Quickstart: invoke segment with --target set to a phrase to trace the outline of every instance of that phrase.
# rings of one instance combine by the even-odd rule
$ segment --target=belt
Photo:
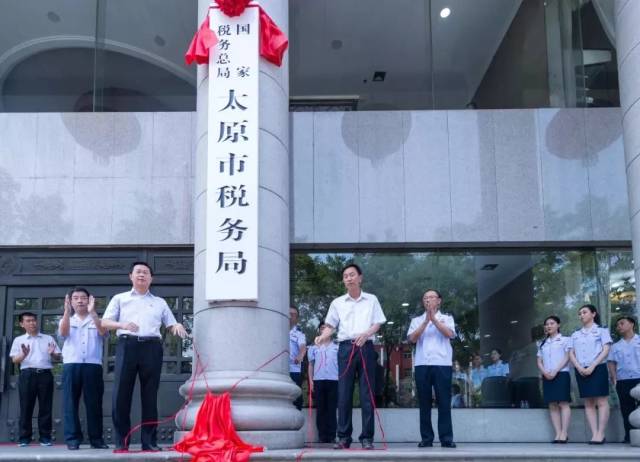
[[[125,334],[123,334],[119,336],[118,337],[119,340],[127,341],[146,342],[161,342],[162,338],[155,336],[140,336]]]
[[[36,368],[21,368],[20,372],[33,372],[37,374],[49,372],[51,372],[51,369],[47,368],[48,369]]]
[[[349,340],[344,340],[337,343],[340,345],[344,344],[345,345],[350,345],[355,343],[355,339],[347,339]],[[373,342],[370,340],[368,340],[364,343],[367,344],[367,343],[371,344]]]

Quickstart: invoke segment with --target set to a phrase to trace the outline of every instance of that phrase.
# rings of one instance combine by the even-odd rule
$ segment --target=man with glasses
[[[439,312],[442,301],[441,294],[436,290],[430,289],[425,292],[422,300],[425,312],[420,316],[412,319],[407,335],[410,342],[416,344],[415,359],[415,379],[420,411],[420,426],[421,440],[417,447],[433,447],[434,434],[431,421],[432,390],[434,390],[438,408],[438,435],[442,448],[454,448],[451,414],[452,366],[452,350],[451,341],[455,336],[455,327],[453,317]]]
[[[87,430],[90,447],[97,449],[109,449],[103,439],[103,427],[102,402],[104,387],[102,361],[104,338],[108,333],[102,324],[95,310],[95,299],[85,288],[75,287],[65,298],[63,316],[59,324],[59,336],[65,341],[62,349],[63,359],[63,387],[64,431],[65,441],[69,450],[77,450],[83,439],[78,410],[81,395],[83,395],[87,418]]]

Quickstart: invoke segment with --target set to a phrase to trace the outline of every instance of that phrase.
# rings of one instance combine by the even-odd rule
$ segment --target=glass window
[[[567,336],[580,327],[577,311],[585,302],[598,306],[605,325],[613,325],[616,313],[632,313],[635,297],[635,284],[630,250],[561,250],[483,251],[373,252],[361,253],[315,253],[295,252],[292,260],[291,277],[292,300],[300,309],[300,325],[309,341],[314,338],[318,323],[323,320],[332,300],[345,292],[339,272],[346,262],[353,260],[363,268],[363,290],[377,294],[388,321],[377,337],[376,346],[381,358],[382,406],[416,407],[413,377],[413,346],[407,341],[406,334],[411,319],[423,313],[421,298],[427,288],[437,288],[443,295],[442,311],[453,315],[456,325],[456,337],[452,342],[454,354],[454,385],[461,397],[456,402],[457,407],[544,407],[536,361],[537,343],[544,338],[543,322],[548,315],[557,315],[562,321],[561,331]]]
[[[448,109],[496,109],[553,107],[618,106],[619,102],[615,48],[613,44],[613,10],[590,0],[350,0],[290,0],[291,39],[290,60],[290,82],[291,108],[295,111]]]
[[[194,111],[196,95],[195,82],[196,68],[184,66],[184,53],[197,27],[197,0],[170,0],[161,2],[149,0],[128,1],[122,0],[99,1],[95,0],[51,0],[44,2],[37,0],[0,0],[0,87],[0,112],[163,111]]]

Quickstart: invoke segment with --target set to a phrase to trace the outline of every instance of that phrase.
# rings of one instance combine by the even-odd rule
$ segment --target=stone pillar
[[[205,263],[207,250],[205,240],[207,173],[208,66],[199,66],[197,79],[196,174],[195,185],[194,344],[205,366],[206,380],[199,378],[194,385],[194,402],[176,420],[178,427],[192,428],[196,412],[208,385],[216,393],[227,391],[240,379],[251,373],[260,365],[288,347],[289,269],[289,163],[288,56],[280,68],[260,59],[260,95],[259,234],[259,299],[257,303],[239,302],[209,304],[205,298]],[[292,401],[301,391],[290,379],[288,372],[288,354],[283,356],[243,382],[232,393],[232,410],[234,423],[242,438],[249,442],[264,445],[271,449],[302,447],[304,436],[300,430],[304,421],[303,414],[293,407]],[[282,30],[288,34],[288,0],[261,0],[260,4]],[[206,0],[199,0],[198,24],[203,20],[210,2]],[[183,396],[188,394],[192,384],[191,379],[179,389]]]
[[[640,45],[640,2],[632,0],[616,0],[615,8],[616,42],[620,90],[621,110],[623,118],[623,130],[626,166],[626,172],[631,222],[631,234],[634,260],[636,288],[640,282]],[[633,446],[640,446],[640,429],[631,430],[631,441]],[[632,425],[640,427],[640,410],[635,410]],[[636,387],[632,393],[636,399],[640,398],[640,387]],[[637,301],[636,310],[636,315],[640,314]]]

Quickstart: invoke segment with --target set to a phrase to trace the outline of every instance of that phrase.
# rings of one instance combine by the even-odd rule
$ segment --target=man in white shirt
[[[26,312],[19,315],[20,326],[25,330],[25,334],[14,338],[10,352],[10,356],[14,364],[20,364],[20,371],[18,386],[20,406],[19,431],[19,447],[25,447],[29,445],[32,435],[32,416],[37,399],[39,408],[38,419],[39,442],[43,446],[52,446],[52,406],[53,390],[52,359],[60,360],[60,350],[53,337],[39,332],[37,317],[34,313]]]
[[[87,418],[87,432],[91,447],[97,449],[108,449],[103,439],[103,426],[102,401],[104,389],[102,359],[104,338],[108,333],[102,324],[95,310],[95,300],[84,287],[75,287],[65,298],[64,313],[59,325],[59,336],[64,339],[63,350],[63,397],[65,441],[69,450],[77,450],[83,439],[78,410],[81,396],[83,394]]]
[[[300,330],[297,325],[299,318],[299,312],[297,307],[291,306],[289,310],[290,316],[289,349],[289,370],[291,379],[295,382],[298,387],[302,387],[302,376],[301,365],[307,351],[305,335]],[[299,395],[293,403],[298,410],[301,410],[303,402],[302,395]]]
[[[442,447],[449,448],[455,448],[451,418],[452,362],[452,350],[451,341],[455,336],[455,326],[453,318],[440,312],[440,308],[442,301],[441,294],[436,290],[430,289],[425,292],[422,300],[425,311],[421,316],[412,319],[408,332],[408,340],[416,345],[415,360],[415,376],[420,412],[420,426],[421,440],[417,447],[433,447],[434,434],[431,422],[432,389],[434,390],[438,406],[438,435]]]
[[[133,392],[137,374],[140,378],[141,400],[141,417],[143,422],[158,421],[157,396],[162,366],[163,349],[160,328],[163,324],[171,334],[185,338],[187,333],[183,326],[178,323],[164,299],[153,295],[149,291],[153,274],[150,266],[145,262],[134,262],[131,266],[129,277],[133,285],[132,290],[115,295],[111,300],[103,316],[102,325],[109,330],[117,330],[118,342],[116,348],[116,356],[112,414],[116,435],[116,450],[123,451],[128,450],[129,441],[127,437],[131,428],[130,412]],[[161,451],[157,444],[157,425],[144,425],[141,429],[142,449],[148,451]]]
[[[338,358],[339,369],[338,392],[338,440],[334,449],[349,448],[352,441],[352,401],[355,376],[358,375],[362,416],[362,432],[359,439],[364,449],[374,449],[373,442],[375,428],[373,403],[371,397],[375,392],[376,355],[373,344],[374,335],[386,320],[377,296],[361,291],[362,272],[359,266],[353,263],[343,267],[342,278],[348,293],[333,300],[325,320],[325,329],[315,340],[316,345],[321,345],[338,329],[337,339],[339,343]]]

